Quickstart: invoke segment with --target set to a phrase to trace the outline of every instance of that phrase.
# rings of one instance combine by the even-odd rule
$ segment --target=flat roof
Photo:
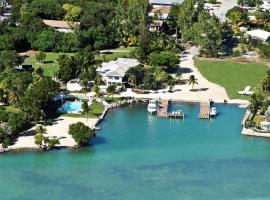
[[[149,2],[150,4],[163,5],[180,4],[181,4],[185,1],[183,0],[150,0]]]

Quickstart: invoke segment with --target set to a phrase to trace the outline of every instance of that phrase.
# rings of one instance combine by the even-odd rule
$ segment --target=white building
[[[263,10],[266,11],[266,10],[270,10],[270,0],[265,0],[261,1],[264,3],[259,7]]]
[[[67,90],[70,91],[81,91],[83,88],[80,83],[80,79],[74,79],[70,80],[67,84]]]
[[[260,122],[260,126],[262,130],[266,131],[270,131],[270,122],[266,121],[262,121],[264,122]]]
[[[157,17],[157,19],[163,20],[167,20],[168,18],[168,16],[170,12],[170,7],[168,6],[161,5],[163,6],[153,6],[153,7],[149,13],[148,12],[148,16],[153,17]]]
[[[46,20],[44,19],[43,21],[46,25],[51,27],[60,32],[64,32],[66,33],[73,32],[73,28],[80,25],[80,22],[71,22],[56,20]]]
[[[171,6],[173,4],[181,4],[185,1],[183,0],[151,0],[148,2],[152,5],[164,5]]]
[[[247,31],[246,34],[246,36],[249,36],[255,39],[258,39],[265,42],[266,41],[270,39],[270,32],[265,31],[263,30],[257,29],[255,30]]]
[[[117,85],[119,86],[123,84],[124,80],[125,74],[129,68],[139,65],[139,62],[135,59],[123,58],[119,58],[115,61],[105,62],[103,62],[101,67],[97,68],[96,71],[98,73],[103,77],[103,81],[105,82],[107,86],[112,85]]]

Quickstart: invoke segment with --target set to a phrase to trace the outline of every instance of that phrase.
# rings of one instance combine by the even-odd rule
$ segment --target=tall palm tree
[[[99,89],[98,85],[94,85],[93,90],[96,94],[96,97],[99,98],[100,96],[100,87]]]
[[[129,76],[128,79],[129,83],[135,87],[137,86],[137,79],[135,75],[133,74]]]
[[[99,74],[97,74],[95,78],[95,84],[97,85],[101,85],[102,81],[102,76]]]
[[[188,84],[192,86],[192,91],[193,89],[195,84],[198,84],[197,80],[194,75],[190,75],[188,82]]]

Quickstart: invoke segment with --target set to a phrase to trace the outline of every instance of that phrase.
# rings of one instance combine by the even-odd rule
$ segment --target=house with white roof
[[[139,61],[138,63],[137,59],[123,58],[118,58],[118,59],[114,61],[104,62],[102,63],[101,67],[97,68],[96,71],[98,73],[102,76],[103,80],[106,84],[107,86],[112,85],[122,86],[124,82],[124,78],[126,73],[129,68],[139,65]]]
[[[157,5],[161,6],[162,5],[171,6],[173,4],[181,4],[185,1],[183,0],[151,0],[148,2],[152,5]]]
[[[256,39],[260,40],[264,42],[270,39],[270,32],[265,31],[263,30],[257,29],[255,30],[247,31],[246,34],[246,36],[248,36],[254,39]]]

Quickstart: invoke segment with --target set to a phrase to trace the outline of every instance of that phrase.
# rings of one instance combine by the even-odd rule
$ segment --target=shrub
[[[83,123],[81,122],[77,122],[79,123],[71,124],[69,127],[69,131],[68,133],[72,136],[75,141],[79,146],[86,145],[90,139],[94,137],[95,135],[95,134],[94,130],[90,128]]]

